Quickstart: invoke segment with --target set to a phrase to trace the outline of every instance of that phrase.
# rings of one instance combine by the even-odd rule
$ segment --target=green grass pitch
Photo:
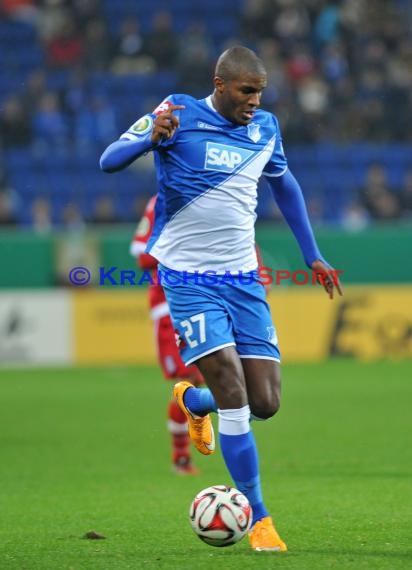
[[[50,570],[199,569],[228,570],[245,568],[311,570],[323,569],[390,570],[412,567],[412,513],[411,500],[412,460],[411,429],[412,361],[365,363],[350,361],[333,361],[314,365],[283,365],[283,406],[279,415],[268,422],[255,423],[254,428],[260,451],[264,497],[290,550],[285,554],[255,553],[248,548],[247,539],[232,547],[220,549],[205,545],[193,533],[188,522],[187,509],[196,492],[212,484],[230,483],[219,450],[212,457],[194,456],[202,474],[196,477],[180,477],[170,472],[169,443],[165,428],[165,409],[171,388],[152,367],[4,370],[0,372],[0,570]],[[105,536],[106,540],[88,540],[81,537],[91,529]]]

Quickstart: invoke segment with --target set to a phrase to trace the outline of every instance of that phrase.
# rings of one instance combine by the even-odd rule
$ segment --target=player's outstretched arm
[[[326,273],[325,274],[324,280],[319,279],[328,294],[332,299],[335,287],[341,296],[342,292],[341,286],[337,274],[324,259],[321,254],[317,245],[312,229],[303,195],[299,184],[288,168],[282,176],[276,177],[268,177],[267,179],[279,208],[292,231],[299,245],[306,263],[312,270]]]
[[[152,149],[153,145],[149,137],[144,138],[128,139],[122,138],[109,145],[103,153],[100,159],[100,167],[104,172],[111,173],[124,169],[141,156]]]
[[[299,184],[288,168],[283,175],[278,177],[267,177],[268,181],[276,201],[285,219],[292,231],[299,245],[306,263],[309,268],[315,260],[322,258],[314,236],[303,195]]]

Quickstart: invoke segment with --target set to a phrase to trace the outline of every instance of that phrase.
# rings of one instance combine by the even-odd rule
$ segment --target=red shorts
[[[176,342],[175,334],[171,319],[168,314],[154,321],[155,336],[157,347],[158,360],[164,375],[165,379],[182,379],[187,378],[197,385],[204,383],[203,377],[198,368],[194,365],[186,366],[182,360]]]

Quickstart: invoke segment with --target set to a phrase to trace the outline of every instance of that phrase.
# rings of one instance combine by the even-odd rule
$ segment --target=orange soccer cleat
[[[174,385],[173,394],[177,403],[186,416],[188,421],[189,435],[193,443],[199,452],[205,455],[209,455],[213,453],[215,449],[215,443],[214,432],[212,422],[209,414],[203,417],[193,415],[184,404],[184,394],[187,389],[194,387],[189,381],[181,381]]]
[[[261,520],[256,522],[249,533],[249,540],[251,548],[257,551],[275,551],[282,552],[287,551],[287,545],[282,541],[275,528],[271,517],[266,517]]]

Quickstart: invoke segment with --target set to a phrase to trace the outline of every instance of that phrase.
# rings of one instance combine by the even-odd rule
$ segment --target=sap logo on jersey
[[[238,166],[246,161],[253,153],[253,151],[221,144],[208,142],[206,148],[205,169],[212,170],[216,170],[229,173],[233,172]]]

